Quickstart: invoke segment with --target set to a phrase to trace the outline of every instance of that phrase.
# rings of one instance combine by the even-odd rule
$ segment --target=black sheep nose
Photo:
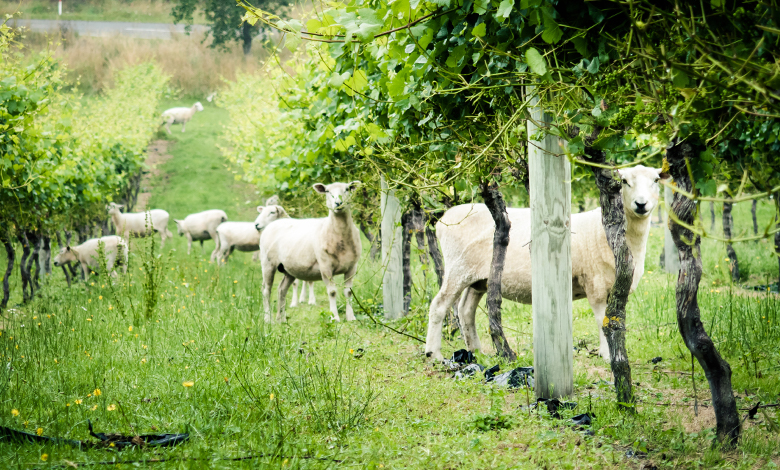
[[[646,203],[642,203],[636,202],[637,212],[641,214],[642,214],[648,211],[645,209]]]

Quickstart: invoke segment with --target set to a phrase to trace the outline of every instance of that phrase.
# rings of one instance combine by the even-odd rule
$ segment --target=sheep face
[[[327,185],[319,183],[312,185],[315,191],[326,196],[326,205],[329,210],[337,214],[348,210],[350,200],[355,189],[360,184],[360,181],[353,181],[349,183],[334,183]]]
[[[197,111],[203,111],[204,109],[204,108],[200,102],[196,102],[193,106],[196,110]]]
[[[255,221],[255,226],[256,230],[261,231],[270,223],[280,218],[288,217],[287,213],[281,206],[275,205],[268,206],[258,206],[257,209],[259,214]]]
[[[639,165],[631,168],[618,170],[618,173],[622,180],[622,197],[625,210],[627,215],[639,218],[647,218],[658,204],[659,196],[659,180],[668,178],[669,174],[663,173],[661,169],[650,168]]]
[[[108,214],[117,214],[121,213],[120,210],[124,207],[123,205],[119,205],[113,202],[110,202],[106,207]]]
[[[62,248],[58,254],[54,257],[53,261],[54,267],[59,267],[67,263],[77,261],[77,255],[76,251],[69,246],[67,246]]]
[[[179,236],[183,236],[186,232],[184,228],[184,222],[185,221],[181,220],[174,219],[175,224],[176,223]]]

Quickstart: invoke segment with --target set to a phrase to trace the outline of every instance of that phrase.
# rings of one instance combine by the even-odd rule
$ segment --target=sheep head
[[[289,217],[285,210],[280,205],[270,205],[268,206],[258,206],[257,209],[259,214],[255,221],[255,226],[256,230],[261,231],[272,222],[278,219]]]
[[[650,168],[640,165],[637,166],[618,170],[618,173],[622,180],[622,197],[626,214],[629,216],[637,218],[647,218],[658,205],[659,197],[659,181],[670,177],[668,173],[663,172],[662,169],[654,168]]]
[[[327,185],[319,183],[312,185],[315,191],[326,196],[326,205],[329,210],[337,214],[348,210],[350,201],[354,191],[361,182],[359,181],[353,181],[349,183],[334,183]]]
[[[183,220],[174,219],[175,224],[176,222],[178,233],[181,236],[185,235],[184,222]]]
[[[74,248],[71,248],[68,244],[68,246],[62,248],[58,254],[54,257],[53,261],[54,267],[59,267],[67,263],[77,261],[78,254]]]
[[[196,102],[193,106],[193,108],[197,111],[203,111],[204,109],[204,108],[200,102]]]
[[[124,208],[124,205],[120,205],[113,202],[110,202],[106,207],[107,212],[111,215],[115,214],[119,214],[121,213],[120,209]]]

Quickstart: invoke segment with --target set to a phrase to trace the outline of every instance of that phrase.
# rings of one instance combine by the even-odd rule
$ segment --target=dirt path
[[[146,207],[152,194],[152,183],[161,173],[160,166],[174,157],[168,151],[172,141],[162,140],[156,140],[151,142],[147,150],[147,158],[145,163],[149,167],[149,171],[144,173],[141,182],[141,188],[142,192],[139,193],[136,205],[136,211]],[[167,177],[161,181],[167,182]],[[159,191],[160,188],[154,188]]]

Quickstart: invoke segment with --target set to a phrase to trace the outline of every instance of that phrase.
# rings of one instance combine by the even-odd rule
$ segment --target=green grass
[[[27,0],[17,1],[1,0],[0,5],[0,15],[13,14],[18,17],[26,19],[48,19],[129,22],[160,23],[172,23],[171,11],[172,3],[160,0],[135,0],[127,1],[117,0],[87,1],[67,0],[63,1],[63,15],[58,15],[58,2],[50,0]],[[199,11],[195,16],[195,24],[205,24],[205,19]]]
[[[597,416],[591,437],[541,413],[523,408],[529,399],[524,390],[512,393],[483,384],[478,378],[458,382],[422,356],[422,344],[377,326],[357,308],[358,322],[331,324],[323,284],[317,283],[318,306],[288,309],[289,324],[263,324],[260,270],[249,254],[235,253],[227,267],[217,269],[200,250],[187,257],[185,240],[176,236],[160,258],[151,253],[150,238],[137,242],[127,275],[114,282],[101,276],[67,290],[59,270],[34,302],[4,312],[0,334],[0,425],[74,439],[89,439],[86,422],[90,419],[98,432],[190,432],[191,442],[169,449],[79,451],[66,446],[0,444],[0,468],[31,468],[80,463],[142,461],[141,467],[168,468],[634,468],[652,464],[660,468],[772,468],[780,463],[780,436],[768,429],[765,416],[746,423],[739,449],[725,453],[711,447],[714,422],[707,383],[699,366],[694,367],[700,417],[694,417],[690,356],[677,332],[674,308],[674,279],[657,268],[663,232],[656,226],[649,243],[645,278],[629,302],[627,343],[639,404],[636,418],[615,412],[614,392],[598,380],[610,380],[609,366],[586,351],[599,345],[596,326],[586,301],[574,302],[574,343],[588,346],[575,352],[575,398],[580,407],[563,417],[591,409]],[[728,283],[728,274],[714,268],[726,254],[722,244],[706,241],[701,301],[703,321],[731,366],[738,407],[779,401],[778,297],[743,293]],[[192,119],[184,135],[174,126],[172,159],[160,167],[163,174],[153,182],[152,206],[164,208],[177,218],[202,209],[222,207],[233,220],[254,218],[255,205],[266,198],[238,181],[213,145],[227,113],[209,105]],[[504,302],[504,326],[521,366],[532,363],[531,307]],[[394,325],[415,336],[425,336],[427,300],[436,292],[434,275],[415,267],[413,314]],[[368,310],[381,303],[380,267],[364,257],[355,285],[355,294]],[[751,281],[777,275],[765,243],[738,245],[739,257],[757,257]],[[484,345],[489,343],[485,315],[478,314],[478,329]],[[463,346],[458,338],[444,342],[445,355]],[[486,431],[487,416],[500,417],[498,429]],[[737,226],[744,227],[746,205],[737,207]],[[648,452],[646,459],[626,458],[627,450]],[[151,289],[147,281],[150,270],[161,276]],[[486,366],[500,362],[488,355],[478,355]],[[648,361],[656,355],[664,358],[657,367]],[[13,305],[20,302],[15,278]],[[151,299],[157,300],[148,317],[145,312]],[[768,208],[762,206],[762,221],[771,216]],[[777,422],[777,408],[767,412]],[[165,102],[161,109],[182,103]]]

